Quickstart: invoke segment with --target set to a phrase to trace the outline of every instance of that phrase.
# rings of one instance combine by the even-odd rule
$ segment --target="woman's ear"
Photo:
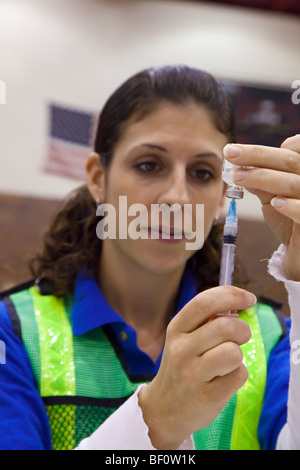
[[[104,201],[105,189],[105,169],[101,161],[99,154],[93,152],[88,156],[85,167],[86,171],[86,180],[87,186],[90,192],[94,199],[97,203]]]

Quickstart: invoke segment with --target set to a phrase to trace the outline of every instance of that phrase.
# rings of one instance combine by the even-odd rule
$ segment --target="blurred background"
[[[299,49],[300,45],[300,4],[298,0],[199,1],[145,0],[0,0],[0,291],[29,279],[26,261],[31,252],[38,250],[51,215],[65,195],[84,181],[84,162],[91,146],[96,118],[106,99],[122,81],[143,68],[171,63],[181,63],[205,69],[221,81],[234,99],[238,123],[238,137],[240,142],[278,146],[288,136],[299,132],[300,106],[292,102],[293,82],[300,79]],[[254,291],[258,291],[278,302],[286,304],[285,288],[267,274],[267,260],[279,244],[263,222],[259,204],[254,196],[248,194],[238,205],[240,224],[237,250],[250,275]],[[284,306],[284,314],[289,315],[288,307]]]

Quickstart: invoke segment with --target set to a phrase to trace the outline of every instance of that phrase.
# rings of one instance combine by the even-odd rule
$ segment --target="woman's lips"
[[[185,240],[185,234],[180,231],[177,232],[171,229],[169,231],[165,229],[159,228],[155,228],[151,227],[153,228],[148,228],[148,230],[149,238],[158,240],[163,242],[172,243],[179,243],[183,241],[181,240]]]

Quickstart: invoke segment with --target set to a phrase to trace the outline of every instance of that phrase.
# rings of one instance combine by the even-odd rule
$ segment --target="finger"
[[[268,168],[285,172],[290,173],[300,174],[300,157],[299,150],[293,150],[284,145],[280,148],[257,145],[232,144],[228,144],[224,147],[223,152],[226,158],[227,159],[234,164],[240,166],[246,166],[262,168]],[[293,148],[298,149],[298,144],[293,143]]]
[[[258,197],[262,205],[269,204],[271,200],[274,196],[274,193],[270,193],[261,190],[248,187],[247,186],[247,191],[253,194]]]
[[[221,405],[223,408],[230,399],[246,382],[248,378],[248,371],[245,365],[242,364],[232,372],[224,376],[220,376],[213,379],[209,384],[209,390],[211,401],[215,403],[221,402]]]
[[[210,318],[219,313],[232,310],[241,310],[249,308],[256,303],[256,299],[255,295],[243,289],[232,286],[220,286],[209,289],[198,294],[190,301],[182,309],[173,319],[168,326],[168,332],[190,332],[207,322]]]
[[[206,352],[201,358],[198,365],[197,372],[201,378],[201,380],[205,382],[209,382],[215,378],[215,377],[227,375],[233,371],[241,365],[243,361],[243,354],[240,347],[236,343],[232,342],[226,342]]]
[[[300,200],[280,197],[274,197],[270,202],[271,205],[280,213],[286,216],[295,222],[295,223],[300,224]]]
[[[262,168],[256,168],[248,170],[243,169],[234,171],[232,178],[234,182],[238,185],[255,189],[277,195],[294,198],[300,197],[300,175]]]
[[[295,134],[297,135],[288,138],[281,144],[281,148],[292,150],[292,151],[300,153],[300,134]]]
[[[225,316],[218,317],[190,333],[189,338],[189,344],[193,355],[201,355],[210,350],[225,342],[233,342],[239,345],[241,345],[249,341],[251,337],[251,331],[248,323],[241,319]]]

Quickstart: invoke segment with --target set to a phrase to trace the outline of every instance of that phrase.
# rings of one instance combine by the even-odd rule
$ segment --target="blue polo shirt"
[[[5,304],[0,301],[0,340],[5,347],[5,351],[2,350],[2,359],[0,363],[0,450],[16,450],[23,449],[34,450],[51,449],[51,434],[47,414],[42,400],[37,390],[35,381],[30,362],[23,344],[19,337],[15,335],[10,317]],[[73,335],[81,335],[98,327],[110,325],[121,347],[123,355],[131,374],[155,374],[159,368],[161,355],[154,364],[149,356],[138,348],[135,330],[122,319],[112,308],[105,298],[95,280],[92,276],[86,277],[79,273],[76,281],[72,311]],[[259,428],[259,437],[262,448],[271,449],[275,446],[278,433],[286,420],[286,408],[288,388],[289,371],[287,367],[289,363],[289,347],[288,334],[278,344],[271,354],[269,362],[265,402]],[[186,271],[181,282],[177,305],[177,313],[197,292],[195,279]],[[288,328],[290,319],[285,319]]]

